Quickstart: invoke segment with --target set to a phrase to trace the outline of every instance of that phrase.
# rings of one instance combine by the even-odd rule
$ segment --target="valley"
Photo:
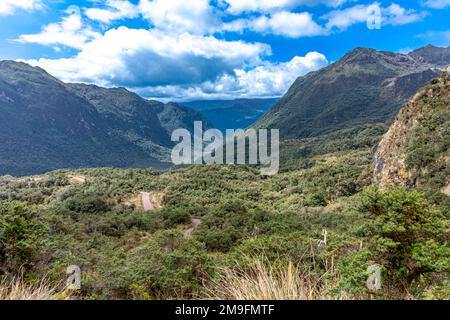
[[[206,115],[178,104],[146,100],[123,88],[108,89],[90,85],[62,83],[42,70],[13,62],[0,62],[0,135],[5,142],[0,148],[0,269],[7,279],[17,277],[19,270],[25,276],[21,285],[30,290],[44,278],[50,286],[43,291],[48,299],[118,299],[151,300],[157,299],[340,300],[450,299],[450,238],[449,157],[450,77],[443,66],[450,64],[444,48],[426,47],[407,55],[357,48],[332,65],[299,78],[281,100],[257,122],[255,128],[279,128],[281,132],[281,172],[272,176],[261,175],[259,168],[245,165],[195,165],[160,171],[156,169],[172,146],[170,131],[184,125],[189,129],[194,121],[204,121],[208,129],[215,125]],[[81,289],[72,292],[60,286],[69,265],[78,265],[82,273]],[[382,269],[382,287],[374,291],[366,287],[370,266]],[[2,280],[0,292],[7,292],[8,285]]]

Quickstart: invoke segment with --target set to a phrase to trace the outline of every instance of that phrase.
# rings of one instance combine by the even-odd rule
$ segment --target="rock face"
[[[283,98],[255,125],[258,127],[279,128],[281,139],[292,139],[318,136],[339,130],[367,124],[384,123],[390,120],[397,114],[401,107],[415,92],[432,79],[439,76],[450,63],[449,48],[426,47],[407,55],[387,52],[364,48],[357,48],[345,55],[342,59],[323,69],[298,78]]]
[[[433,80],[416,94],[400,111],[392,125],[379,144],[374,156],[373,171],[374,182],[382,188],[393,186],[406,186],[412,188],[418,186],[423,187],[431,183],[436,184],[444,191],[448,189],[449,170],[450,166],[449,160],[450,134],[450,69],[440,77]]]

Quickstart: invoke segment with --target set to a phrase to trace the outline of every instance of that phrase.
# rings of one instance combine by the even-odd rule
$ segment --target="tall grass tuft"
[[[54,300],[62,298],[57,298],[58,292],[55,288],[50,285],[45,279],[35,284],[27,284],[24,280],[23,273],[20,273],[19,275],[8,280],[6,277],[0,279],[0,300]]]
[[[324,294],[323,281],[323,277],[314,276],[310,270],[303,270],[289,261],[288,266],[274,265],[270,266],[261,259],[256,259],[246,267],[224,268],[219,277],[213,280],[207,290],[207,299],[232,300],[324,300],[329,298]]]

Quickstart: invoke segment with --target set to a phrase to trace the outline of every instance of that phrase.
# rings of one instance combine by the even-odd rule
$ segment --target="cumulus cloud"
[[[225,74],[215,81],[207,81],[196,86],[183,85],[179,86],[168,85],[166,86],[146,87],[136,89],[141,95],[153,98],[164,100],[176,99],[180,100],[193,99],[218,99],[242,97],[245,98],[268,97],[275,97],[283,95],[296,79],[298,77],[327,66],[328,62],[325,56],[316,52],[311,52],[302,57],[296,56],[291,61],[283,63],[271,63],[267,62],[250,70],[239,69],[235,69],[233,74]]]
[[[403,25],[423,20],[427,13],[425,12],[418,12],[412,9],[406,9],[397,4],[394,3],[387,7],[381,7],[379,3],[374,3],[370,5],[356,5],[345,9],[332,11],[321,17],[321,19],[327,20],[326,26],[330,30],[335,28],[337,29],[344,30],[353,25],[367,22],[369,18],[373,16],[376,8],[381,12],[381,21],[383,25]]]
[[[335,7],[339,6],[351,0],[275,0],[224,0],[228,5],[227,11],[232,14],[240,14],[246,12],[272,12],[272,11],[289,9],[300,6],[313,6],[321,4],[328,6]]]
[[[423,1],[422,4],[423,5],[430,8],[437,9],[442,9],[447,7],[450,6],[450,0],[425,0],[427,1]]]
[[[42,0],[1,0],[0,3],[0,15],[9,15],[13,14],[18,10],[24,10],[29,11],[39,9],[41,9],[43,6]]]
[[[294,38],[312,36],[323,35],[327,33],[327,31],[316,23],[313,19],[312,15],[306,12],[300,13],[294,13],[283,11],[266,16],[262,16],[248,22],[248,27],[250,30],[262,33],[267,33],[289,37]]]
[[[283,63],[272,63],[265,61],[264,57],[271,54],[270,46],[259,43],[248,43],[241,41],[227,41],[218,39],[212,36],[205,36],[183,33],[175,36],[156,29],[132,29],[125,27],[108,30],[104,35],[84,45],[81,51],[72,58],[28,60],[30,64],[42,67],[55,76],[67,82],[79,82],[94,83],[105,86],[125,86],[149,98],[186,100],[184,99],[252,97],[270,97],[282,95],[297,77],[328,65],[327,59],[320,53],[312,52],[302,57],[294,57],[291,61]]]
[[[184,0],[140,0],[136,5],[127,0],[107,0],[105,4],[104,8],[89,8],[85,10],[86,16],[92,20],[101,22],[108,25],[113,21],[128,18],[136,18],[141,16],[149,22],[154,27],[167,32],[188,32],[198,34],[206,34],[216,32],[220,27],[220,23],[214,11],[216,9],[211,5],[209,0],[190,0],[187,2]]]
[[[83,23],[80,11],[78,7],[70,7],[66,12],[67,16],[63,18],[61,22],[57,23],[54,23],[44,26],[40,33],[34,34],[22,34],[16,41],[23,43],[32,43],[44,45],[60,45],[78,49],[82,49],[85,44],[94,39],[100,37],[100,34],[94,31]]]
[[[130,29],[126,27],[120,27],[108,31],[102,36],[86,44],[75,57],[63,59],[43,59],[27,61],[31,64],[38,65],[65,81],[74,82],[89,82],[108,86],[117,85],[130,87],[151,86],[173,84],[195,84],[207,81],[214,81],[224,74],[232,74],[234,69],[246,66],[253,66],[261,63],[261,57],[270,53],[270,46],[258,43],[248,43],[241,41],[230,41],[220,40],[210,36],[203,36],[184,33],[177,35],[169,35],[157,29]]]
[[[267,44],[224,40],[215,33],[222,31],[240,32],[247,30],[263,34],[271,34],[293,38],[324,35],[344,30],[354,24],[366,22],[370,14],[370,5],[356,5],[343,9],[335,9],[343,4],[355,0],[280,0],[274,1],[248,0],[190,0],[187,5],[186,0],[143,0],[132,2],[125,0],[102,0],[102,6],[84,9],[83,15],[78,8],[71,7],[61,21],[44,26],[39,34],[25,34],[18,37],[18,42],[57,46],[65,46],[77,49],[78,53],[68,58],[30,60],[25,62],[42,67],[63,81],[93,83],[104,86],[125,86],[147,97],[163,99],[179,99],[254,97],[272,97],[282,95],[297,77],[328,65],[326,57],[316,52],[311,52],[302,57],[296,56],[290,61],[281,63],[269,62],[265,58],[271,54],[271,47]],[[407,9],[395,4],[383,8],[377,3],[373,3],[382,11],[384,24],[399,25],[419,21],[425,14]],[[87,23],[94,21],[107,25],[116,20],[141,17],[149,22],[148,29],[135,29],[124,26],[113,28],[101,33],[95,31]],[[287,9],[320,4],[336,8],[316,22],[309,12],[294,12]],[[238,17],[233,14],[248,11],[257,12]],[[226,7],[221,6],[226,1]]]
[[[105,24],[110,24],[112,21],[117,20],[129,18],[135,18],[139,16],[139,11],[137,6],[133,4],[126,0],[106,0],[106,8],[89,8],[85,10],[86,16],[92,20],[98,21]]]
[[[139,3],[139,10],[143,17],[151,22],[156,28],[168,31],[183,32],[185,31],[197,34],[206,34],[214,31],[219,23],[208,0],[189,0],[188,2],[184,0],[141,0]]]

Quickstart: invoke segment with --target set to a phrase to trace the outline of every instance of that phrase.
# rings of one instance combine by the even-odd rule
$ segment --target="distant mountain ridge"
[[[103,166],[122,167],[145,167],[152,166],[160,168],[167,167],[172,144],[170,137],[172,124],[192,130],[194,120],[205,121],[205,126],[210,126],[206,119],[198,113],[176,104],[164,104],[159,102],[146,100],[137,95],[122,88],[107,89],[92,85],[76,84],[66,84],[48,74],[45,70],[22,63],[10,61],[0,61],[0,174],[23,175],[36,174],[62,168],[95,167]],[[170,112],[171,118],[166,117]]]
[[[227,129],[244,129],[252,125],[265,115],[279,99],[279,98],[267,99],[246,99],[224,100],[208,100],[187,102],[183,104],[201,113],[210,120],[214,127],[224,132]]]
[[[319,136],[352,127],[370,124],[385,123],[391,120],[409,98],[420,88],[430,80],[440,75],[444,67],[450,64],[449,48],[440,48],[429,46],[417,50],[407,55],[375,50],[367,48],[357,48],[346,54],[343,58],[327,67],[298,78],[285,95],[255,126],[280,129],[282,139],[293,139]]]

